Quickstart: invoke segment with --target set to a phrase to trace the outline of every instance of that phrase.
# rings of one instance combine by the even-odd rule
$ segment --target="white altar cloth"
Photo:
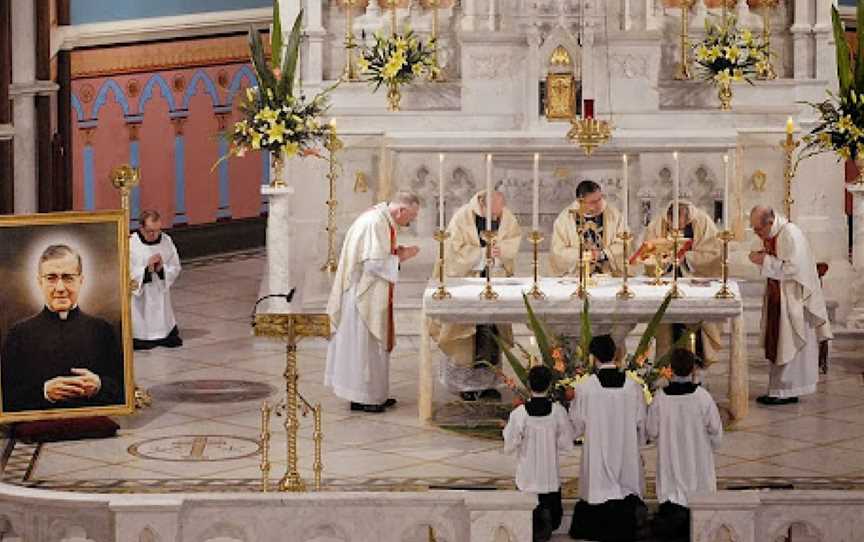
[[[434,374],[428,325],[428,319],[462,323],[525,323],[526,315],[522,294],[531,288],[531,278],[513,278],[492,279],[493,288],[500,296],[495,300],[480,299],[486,280],[479,278],[448,279],[446,286],[452,297],[440,301],[431,297],[439,284],[431,280],[424,293],[419,376],[419,416],[422,421],[429,421],[433,415]],[[664,316],[664,322],[694,323],[706,321],[719,322],[730,320],[729,410],[734,419],[741,419],[746,416],[749,397],[746,346],[743,323],[743,303],[737,283],[730,281],[729,286],[735,297],[731,299],[718,299],[714,297],[720,286],[719,281],[701,281],[705,285],[696,285],[688,279],[681,279],[678,284],[683,296],[671,302]],[[629,283],[636,296],[626,300],[615,297],[621,285],[620,279],[600,277],[596,286],[589,288],[589,310],[593,323],[630,323],[647,322],[654,315],[670,287],[650,285],[647,278],[633,278]],[[544,299],[529,299],[536,314],[551,323],[572,322],[576,325],[583,306],[582,299],[570,297],[577,287],[574,279],[542,278],[539,287],[548,296]]]

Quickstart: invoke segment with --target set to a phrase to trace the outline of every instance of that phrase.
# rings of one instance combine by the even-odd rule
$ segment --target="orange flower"
[[[564,373],[566,368],[564,361],[560,359],[557,359],[554,364],[554,370],[561,373]]]
[[[505,385],[509,388],[513,390],[517,390],[517,385],[515,380],[513,378],[506,376],[503,377],[503,378]]]
[[[554,360],[559,361],[563,361],[564,357],[563,350],[559,347],[555,347],[557,348],[553,348],[551,352],[551,356]]]
[[[524,404],[524,399],[520,396],[515,396],[512,402],[513,407],[517,407],[523,404]]]
[[[311,148],[306,148],[302,150],[301,151],[301,156],[304,157],[312,156],[319,157],[320,159],[321,155],[320,153],[317,149]]]
[[[666,366],[662,368],[661,368],[659,372],[661,377],[665,378],[667,380],[671,380],[673,375],[671,368],[672,367]]]

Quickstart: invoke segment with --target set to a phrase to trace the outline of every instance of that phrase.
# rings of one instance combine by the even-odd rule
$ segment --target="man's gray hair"
[[[82,273],[83,271],[82,259],[79,253],[67,245],[63,244],[57,244],[53,245],[49,245],[42,253],[39,260],[38,266],[41,271],[41,266],[44,262],[63,258],[67,256],[72,255],[76,257],[78,266],[78,273]]]
[[[768,206],[761,205],[757,205],[752,208],[750,212],[751,216],[757,215],[760,221],[760,225],[766,225],[774,222],[775,218],[775,213],[772,207]]]
[[[399,207],[407,207],[420,206],[420,199],[414,192],[406,190],[399,190],[391,197],[391,203]]]

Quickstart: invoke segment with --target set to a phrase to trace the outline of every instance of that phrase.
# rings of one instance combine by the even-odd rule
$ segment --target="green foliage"
[[[634,353],[634,357],[640,357],[644,356],[648,349],[652,340],[655,336],[658,328],[672,299],[671,292],[666,295],[658,309],[652,317],[647,326]]]
[[[755,38],[750,30],[738,28],[736,17],[729,16],[717,24],[706,18],[706,37],[694,45],[695,61],[705,79],[713,82],[746,80],[751,83],[750,76],[755,75],[769,60],[769,52],[765,43]]]
[[[409,83],[417,77],[431,76],[440,70],[433,62],[433,52],[436,45],[432,39],[425,45],[410,29],[403,34],[395,34],[388,36],[376,31],[372,47],[362,47],[358,65],[366,80],[374,84],[374,91],[382,85],[399,84]]]

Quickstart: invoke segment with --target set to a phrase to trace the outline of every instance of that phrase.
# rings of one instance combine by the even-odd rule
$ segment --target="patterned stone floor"
[[[249,313],[257,295],[264,258],[259,251],[188,263],[174,290],[174,301],[185,345],[177,350],[161,349],[136,354],[136,382],[154,393],[154,406],[118,421],[123,428],[115,439],[63,442],[35,446],[18,443],[4,455],[4,480],[15,483],[75,491],[131,492],[257,490],[260,476],[257,440],[260,430],[259,410],[263,399],[275,403],[282,396],[283,345],[251,337]],[[500,441],[465,436],[421,424],[416,416],[417,337],[402,337],[392,359],[391,394],[400,400],[396,408],[383,414],[357,414],[322,386],[326,345],[323,341],[304,341],[299,349],[300,387],[305,398],[323,404],[325,488],[333,489],[367,488],[404,489],[431,487],[512,487],[514,459],[502,454]],[[830,374],[821,378],[818,393],[795,405],[767,408],[752,402],[749,417],[731,426],[715,459],[722,487],[864,487],[864,362],[859,341],[843,337],[832,345]],[[310,481],[313,449],[311,417],[302,418],[299,443],[301,475]],[[286,446],[280,418],[273,418],[272,478],[278,479],[286,469]],[[750,348],[751,397],[763,393],[767,380],[766,366],[758,359],[755,338]],[[725,364],[712,367],[708,379],[710,391],[718,398],[726,397]],[[574,489],[580,461],[578,451],[562,459],[562,470],[570,493]],[[641,451],[649,480],[655,471],[655,449],[650,446]],[[435,401],[441,405],[453,399],[439,390]]]

